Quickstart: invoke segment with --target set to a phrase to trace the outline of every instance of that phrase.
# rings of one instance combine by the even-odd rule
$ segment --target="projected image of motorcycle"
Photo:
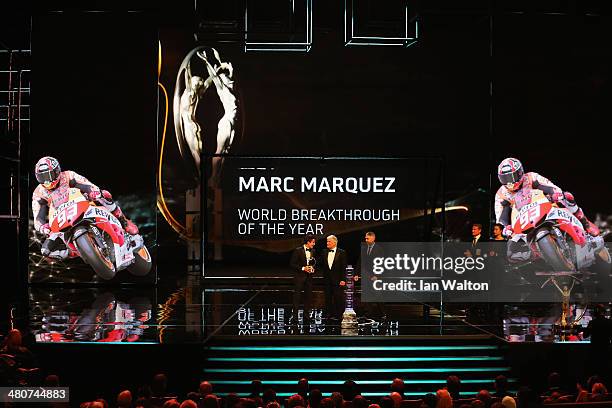
[[[112,213],[102,206],[97,205],[85,197],[78,188],[70,188],[65,200],[55,206],[51,205],[49,214],[50,240],[61,239],[69,250],[69,258],[79,257],[92,268],[99,277],[106,280],[112,279],[118,271],[126,269],[133,275],[142,276],[148,274],[152,266],[151,256],[140,234],[130,235],[124,229],[121,223]]]
[[[153,307],[154,301],[153,294],[141,289],[132,288],[114,291],[99,291],[94,288],[84,288],[67,290],[54,288],[32,288],[30,292],[30,332],[38,342],[157,342],[157,329]]]
[[[606,263],[610,263],[611,258],[602,236],[592,236],[586,232],[582,223],[566,208],[561,207],[547,198],[541,190],[535,189],[525,189],[519,193],[516,201],[524,204],[516,209],[512,224],[513,235],[509,243],[509,261],[531,263],[542,259],[552,271],[563,272],[572,272],[586,269],[594,264],[599,260]],[[515,250],[520,247],[524,248],[520,251]]]

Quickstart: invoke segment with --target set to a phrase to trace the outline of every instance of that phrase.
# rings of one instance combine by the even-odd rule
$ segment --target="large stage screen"
[[[209,215],[206,223],[205,262],[213,271],[231,265],[242,265],[247,272],[274,267],[286,267],[290,251],[301,245],[305,236],[311,235],[317,239],[319,247],[323,245],[327,236],[334,235],[339,239],[339,247],[346,249],[349,263],[355,265],[360,251],[360,245],[366,232],[374,230],[381,241],[407,241],[440,240],[439,236],[430,233],[431,228],[441,222],[441,160],[433,158],[387,159],[364,158],[226,157],[216,165],[222,166],[220,184],[208,190]],[[213,156],[212,163],[219,158]]]
[[[28,270],[30,283],[152,283],[156,281],[155,255],[154,250],[157,238],[155,169],[156,165],[156,131],[155,74],[153,70],[147,74],[130,62],[155,56],[156,46],[150,42],[151,32],[138,28],[143,19],[127,16],[117,21],[118,31],[102,36],[90,36],[87,51],[79,52],[72,46],[56,46],[72,39],[80,29],[84,33],[107,30],[104,17],[91,14],[79,17],[55,13],[34,18],[32,35],[33,63],[38,68],[35,80],[41,91],[36,95],[35,106],[45,107],[36,111],[29,148],[29,191],[31,199]],[[115,59],[124,59],[125,69],[122,76],[108,74]],[[147,107],[137,102],[144,95],[150,95],[152,102]],[[126,29],[135,33],[127,41],[123,36]],[[110,107],[105,112],[93,107],[101,105]]]

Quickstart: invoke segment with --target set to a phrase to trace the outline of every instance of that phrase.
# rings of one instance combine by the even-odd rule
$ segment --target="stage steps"
[[[215,394],[222,396],[230,392],[248,395],[250,381],[257,378],[263,382],[265,388],[271,387],[282,397],[290,396],[297,391],[296,385],[299,378],[308,377],[311,388],[319,388],[326,395],[333,391],[340,391],[342,383],[349,379],[356,381],[363,395],[367,397],[377,397],[388,395],[392,378],[399,377],[405,380],[407,398],[418,398],[429,392],[434,392],[445,384],[448,375],[458,375],[462,383],[462,396],[471,397],[483,388],[493,391],[493,379],[501,373],[509,377],[511,390],[516,388],[516,380],[511,377],[510,368],[504,357],[497,339],[483,335],[423,335],[417,336],[374,336],[370,337],[318,336],[272,336],[246,337],[230,336],[213,338],[207,346],[204,378],[214,384]]]

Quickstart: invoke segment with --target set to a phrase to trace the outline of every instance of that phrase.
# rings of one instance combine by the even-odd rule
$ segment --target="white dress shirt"
[[[312,257],[311,252],[307,247],[308,246],[304,245],[305,255],[306,255],[306,259],[308,262],[311,258]]]
[[[327,258],[329,269],[333,268],[332,267],[336,252],[337,248],[332,248],[334,249],[329,250]]]

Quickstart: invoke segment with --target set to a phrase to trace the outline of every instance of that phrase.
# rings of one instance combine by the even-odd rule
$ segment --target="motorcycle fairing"
[[[550,211],[546,217],[546,221],[553,222],[555,226],[572,237],[572,240],[579,246],[583,246],[586,244],[587,240],[583,225],[568,209],[555,207],[550,210]]]
[[[118,271],[124,266],[130,265],[134,259],[132,240],[128,234],[124,234],[123,229],[118,219],[104,207],[91,206],[85,213],[83,217],[83,221],[89,220],[99,229],[107,233],[111,238],[113,245],[116,267]]]
[[[513,228],[515,234],[520,234],[535,227],[550,210],[552,207],[552,203],[544,197],[542,197],[533,202],[525,205],[520,208],[516,217]]]
[[[90,224],[99,230],[105,232],[110,236],[112,243],[116,270],[124,269],[133,263],[135,258],[133,250],[145,245],[140,235],[132,236],[125,233],[119,220],[103,206],[97,206],[92,202],[88,201],[77,188],[70,188],[64,196],[64,200],[56,208],[52,206],[50,210],[50,216],[52,237],[60,237],[68,246],[76,251],[76,247],[72,243],[78,237],[65,234],[70,228],[82,223]]]

